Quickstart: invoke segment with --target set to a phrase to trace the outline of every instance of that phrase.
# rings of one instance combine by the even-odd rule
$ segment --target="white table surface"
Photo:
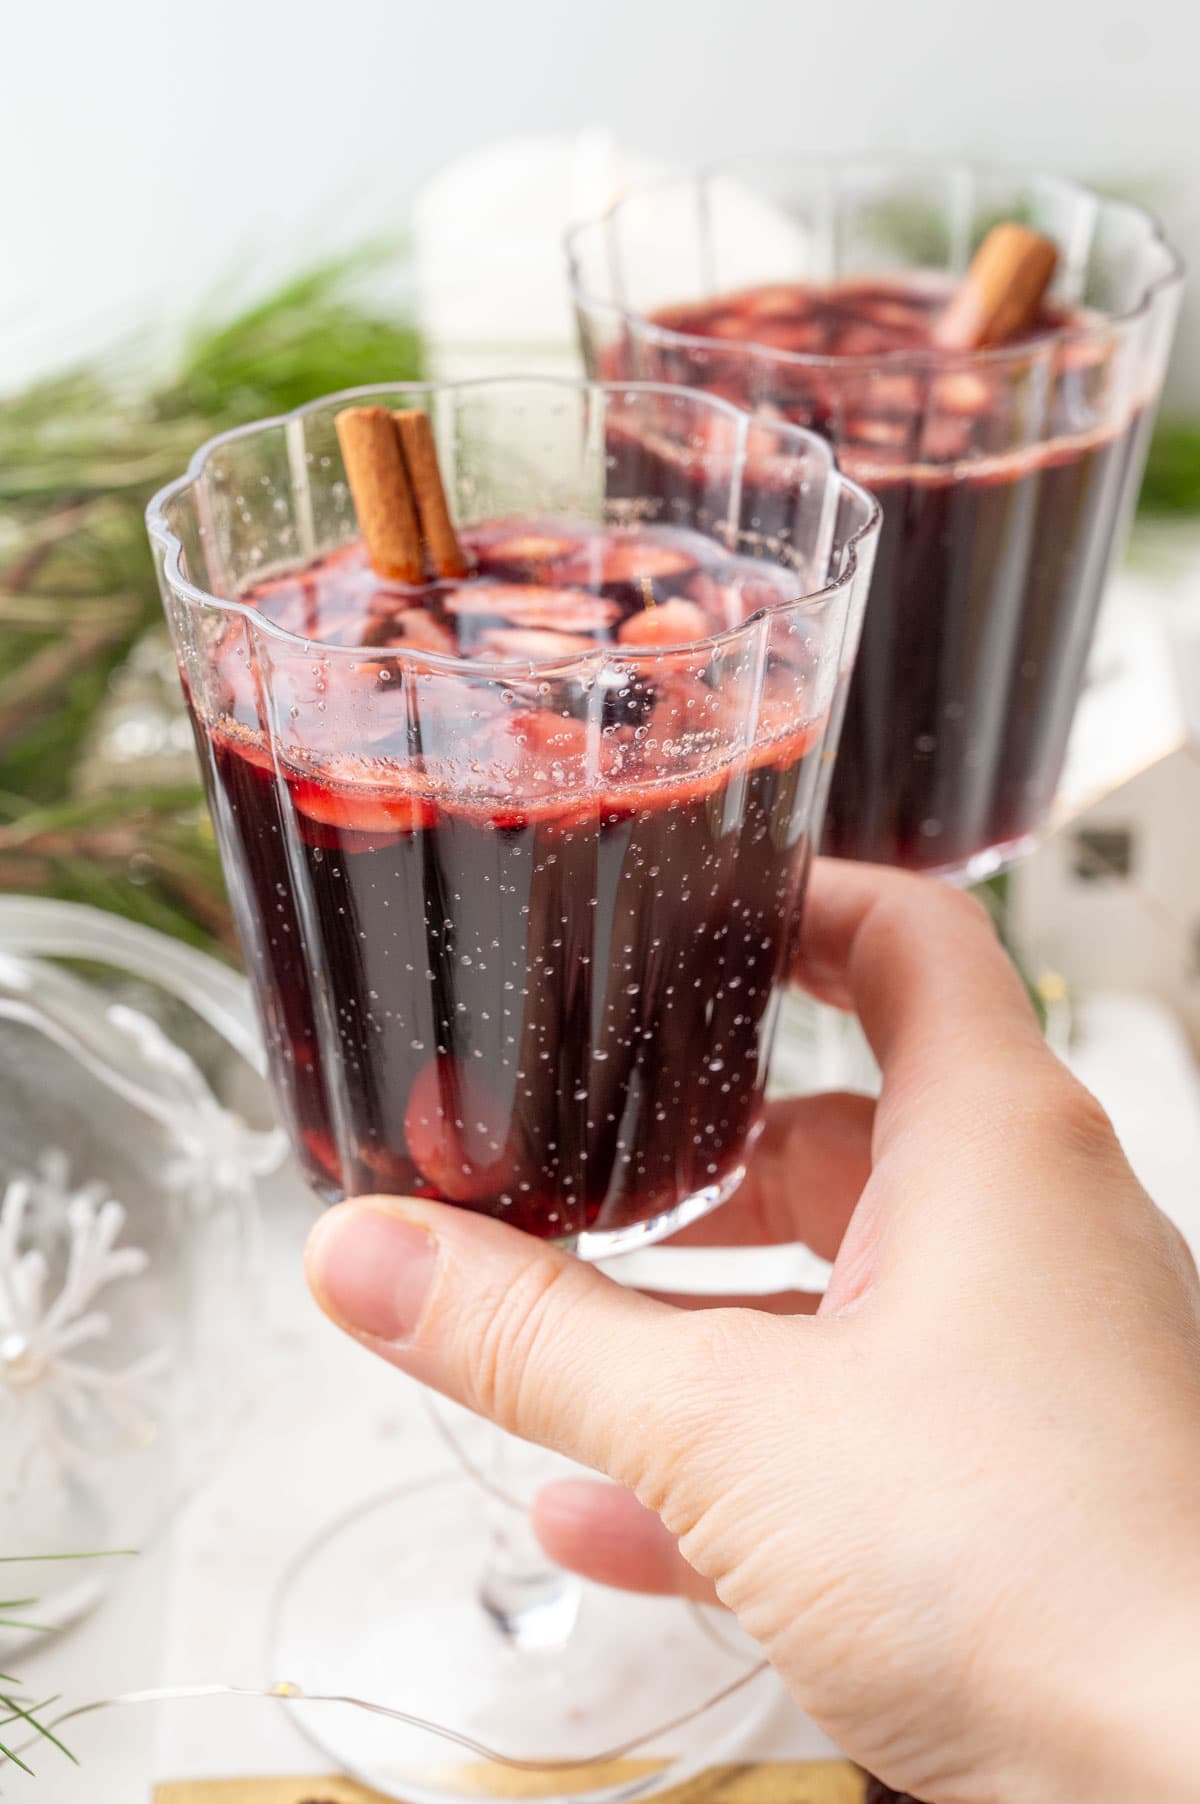
[[[213,1680],[261,1684],[279,1677],[265,1663],[266,1628],[273,1590],[291,1557],[321,1525],[356,1500],[448,1461],[412,1385],[347,1342],[321,1320],[303,1290],[299,1253],[312,1208],[290,1167],[271,1182],[265,1201],[271,1231],[248,1410],[219,1471],[187,1507],[161,1545],[144,1554],[106,1605],[76,1631],[23,1663],[25,1677],[38,1694],[62,1690],[73,1702],[132,1687]],[[70,1738],[82,1764],[76,1771],[51,1751],[39,1758],[36,1782],[5,1774],[4,1796],[46,1804],[146,1804],[155,1779],[316,1771],[320,1765],[283,1710],[271,1703],[221,1701],[122,1711],[75,1724]],[[1136,997],[1098,997],[1083,1010],[1075,1065],[1113,1114],[1136,1168],[1154,1194],[1200,1248],[1200,1111],[1196,1077],[1186,1045],[1168,1015]],[[772,1714],[752,1751],[761,1758],[815,1758],[829,1749],[815,1730],[784,1702]]]

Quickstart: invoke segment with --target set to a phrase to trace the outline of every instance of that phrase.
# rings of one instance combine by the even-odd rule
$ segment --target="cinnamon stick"
[[[383,407],[350,407],[342,410],[336,417],[335,425],[359,524],[372,568],[381,576],[411,584],[421,583],[424,574],[420,527],[406,463],[391,412]]]
[[[419,409],[406,409],[394,413],[395,426],[406,464],[422,532],[436,575],[440,578],[460,578],[466,575],[468,567],[452,523],[439,466],[431,427],[427,414]]]
[[[954,351],[969,351],[1003,344],[1033,323],[1057,264],[1057,248],[1051,240],[1021,225],[1008,223],[995,226],[982,242],[963,281],[942,312],[933,329],[932,340],[938,348]]]

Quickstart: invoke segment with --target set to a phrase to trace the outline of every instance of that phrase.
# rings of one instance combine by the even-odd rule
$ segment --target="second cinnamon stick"
[[[466,575],[468,567],[450,516],[428,414],[419,409],[407,409],[394,413],[395,428],[407,467],[421,528],[435,574],[440,578],[458,579]]]

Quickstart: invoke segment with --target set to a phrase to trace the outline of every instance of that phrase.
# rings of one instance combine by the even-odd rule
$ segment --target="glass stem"
[[[479,1596],[486,1613],[504,1639],[521,1649],[547,1649],[561,1646],[569,1637],[578,1615],[582,1597],[581,1581],[549,1562],[537,1542],[527,1510],[510,1494],[508,1478],[513,1446],[508,1436],[496,1430],[491,1437],[486,1504],[492,1522],[489,1559],[480,1580]]]

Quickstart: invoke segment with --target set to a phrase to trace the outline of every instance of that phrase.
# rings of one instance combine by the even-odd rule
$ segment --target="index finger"
[[[819,1000],[856,1011],[884,1076],[883,1128],[891,1112],[885,1105],[903,1090],[906,1111],[929,1099],[939,1109],[942,1084],[988,1084],[1000,1061],[1013,1073],[1033,1059],[1042,1071],[1051,1060],[1026,991],[997,938],[988,911],[972,897],[937,880],[879,867],[826,859],[814,862],[796,977]]]

